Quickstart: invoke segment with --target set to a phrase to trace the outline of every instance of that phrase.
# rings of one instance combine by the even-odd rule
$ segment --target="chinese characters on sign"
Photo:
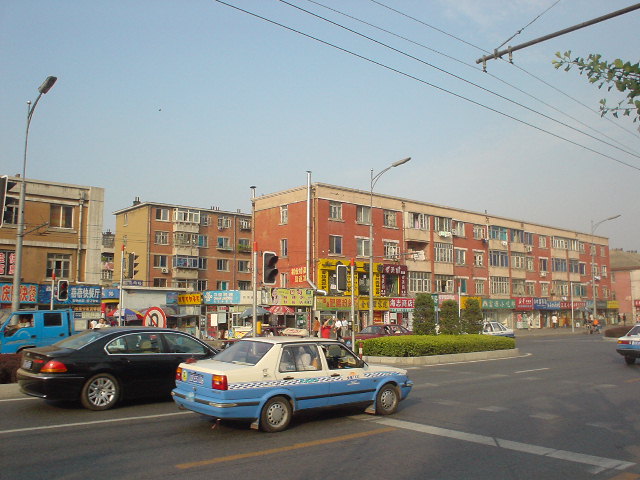
[[[38,297],[38,284],[20,284],[20,303],[28,303],[33,304],[37,303]],[[12,303],[12,294],[13,288],[12,284],[6,283],[2,283],[0,286],[0,303]]]
[[[292,283],[304,283],[306,280],[306,266],[298,266],[300,267],[295,267],[291,268],[291,279]]]

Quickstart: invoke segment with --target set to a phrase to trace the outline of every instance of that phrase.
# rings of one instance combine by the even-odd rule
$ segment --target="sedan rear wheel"
[[[286,429],[291,421],[292,413],[292,407],[288,400],[284,397],[280,396],[276,396],[267,401],[261,412],[260,425],[261,429],[266,432],[278,432]]]
[[[101,373],[90,378],[85,384],[81,393],[81,401],[83,406],[88,409],[96,411],[109,409],[113,407],[119,399],[120,393],[120,389],[118,381],[112,375],[105,373]]]

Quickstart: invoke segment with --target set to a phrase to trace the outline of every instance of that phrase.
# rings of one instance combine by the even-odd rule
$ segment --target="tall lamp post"
[[[613,220],[619,218],[622,214],[618,214],[604,219],[598,222],[594,223],[592,219],[591,224],[591,248],[592,262],[591,266],[592,276],[592,286],[593,308],[593,320],[597,319],[596,318],[597,312],[596,300],[595,279],[595,265],[596,267],[595,258],[595,249],[594,234],[597,227],[601,224],[607,221]]]
[[[34,111],[42,95],[47,93],[53,86],[57,80],[57,77],[48,76],[38,89],[39,94],[32,105],[30,101],[26,102],[28,107],[25,140],[22,175],[21,178],[21,186],[18,209],[18,220],[16,239],[16,256],[14,273],[12,291],[12,311],[18,310],[20,305],[20,285],[22,273],[23,241],[25,224],[24,217],[24,213],[26,197],[26,171],[28,142],[29,128]],[[52,297],[54,292],[51,291]]]
[[[374,175],[374,170],[371,168],[370,199],[370,212],[369,241],[369,316],[368,321],[371,325],[373,323],[374,313],[374,294],[373,271],[373,261],[374,257],[373,252],[373,241],[374,237],[373,230],[373,190],[376,183],[382,175],[392,168],[397,167],[406,163],[411,160],[411,156],[397,161],[386,168]]]

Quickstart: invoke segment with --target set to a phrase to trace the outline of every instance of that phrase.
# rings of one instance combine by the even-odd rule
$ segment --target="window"
[[[180,268],[198,269],[198,257],[194,256],[189,256],[177,255],[173,257],[173,267]]]
[[[526,281],[525,284],[525,291],[527,296],[535,296],[535,282],[530,281]]]
[[[222,250],[231,250],[230,241],[228,237],[218,237],[217,240],[217,249]]]
[[[484,295],[485,283],[486,282],[482,279],[476,279],[475,281],[474,279],[475,289],[475,294],[478,295]]]
[[[281,288],[287,288],[288,286],[288,274],[284,272],[280,272],[282,273],[279,273],[280,283],[281,284],[279,284]]]
[[[159,221],[169,221],[169,209],[165,208],[155,208],[156,212],[155,219]]]
[[[158,245],[168,245],[169,243],[169,232],[160,231],[156,231],[155,234],[155,244]]]
[[[370,254],[370,247],[369,238],[356,238],[356,249],[357,247],[356,255],[360,257],[368,257]]]
[[[245,238],[240,238],[238,241],[238,250],[241,252],[250,252],[251,250],[250,240]]]
[[[549,283],[542,283],[540,284],[541,290],[541,296],[544,297],[548,297],[549,295]]]
[[[345,347],[341,345],[329,344],[324,346],[322,350],[325,354],[328,367],[330,370],[341,369],[357,368],[362,365],[361,361],[351,352]]]
[[[548,237],[540,235],[542,236],[539,236],[539,247],[542,248],[547,248],[547,238]]]
[[[511,229],[510,232],[510,241],[516,243],[523,243],[524,232],[521,230],[515,229]]]
[[[280,224],[284,225],[289,223],[288,222],[288,205],[284,205],[280,206]]]
[[[569,272],[572,273],[580,273],[580,263],[578,260],[574,259],[570,259],[569,262]]]
[[[50,227],[59,228],[73,228],[73,206],[57,205],[53,205],[53,203],[50,207]]]
[[[329,211],[329,219],[334,220],[342,220],[342,203],[338,202],[332,202],[334,201],[330,202]]]
[[[209,226],[211,223],[211,219],[210,215],[206,214],[207,213],[202,213],[201,216],[201,225],[204,226]]]
[[[509,257],[507,251],[497,250],[491,250],[489,253],[489,265],[495,267],[501,267],[505,268],[509,267]]]
[[[229,290],[229,282],[227,281],[217,281],[216,284],[216,290]]]
[[[607,277],[607,267],[606,265],[602,265],[601,268],[601,276],[603,277]]]
[[[388,210],[384,210],[383,213],[383,217],[384,225],[385,227],[396,228],[397,226],[397,213],[394,211]]]
[[[539,268],[540,272],[548,272],[548,259],[546,258],[539,258]]]
[[[451,218],[443,217],[436,217],[438,216],[434,217],[434,231],[441,232],[439,231],[451,232],[452,224],[452,220]]]
[[[154,262],[153,264],[154,268],[167,268],[168,264],[168,256],[166,255],[154,255]]]
[[[490,294],[503,295],[509,295],[509,277],[495,277],[491,276],[490,279]]]
[[[156,287],[167,287],[167,279],[165,278],[154,278],[153,281],[153,286]]]
[[[459,237],[465,237],[465,223],[460,221],[455,221],[453,228],[452,234],[455,235]]]
[[[431,292],[431,274],[428,272],[418,272],[410,271],[408,274],[409,286],[409,291],[413,293],[425,293]]]
[[[367,206],[356,206],[356,223],[363,224],[367,225],[371,224],[371,208]]]
[[[526,256],[525,262],[526,264],[526,270],[531,272],[535,271],[535,266],[534,257],[530,256]]]
[[[208,246],[208,236],[206,235],[198,235],[197,237],[198,247],[203,248],[207,248]]]
[[[217,265],[217,270],[220,271],[229,271],[229,260],[227,259],[218,259],[216,263]]]
[[[208,259],[205,257],[199,257],[198,260],[198,269],[202,270],[206,270],[208,266]]]
[[[474,266],[477,267],[483,267],[484,265],[484,252],[480,251],[474,251]]]
[[[481,225],[474,225],[473,228],[473,235],[474,239],[479,240],[486,238],[485,231],[485,226]]]
[[[559,237],[552,237],[552,247],[556,249],[565,249],[565,250],[569,249],[569,240],[565,238]]]
[[[523,279],[512,279],[512,294],[515,296],[524,296],[525,294],[525,280]]]
[[[435,262],[448,263],[453,263],[453,244],[436,242],[435,241],[434,246]]]
[[[489,226],[489,238],[492,239],[496,240],[507,241],[508,238],[507,233],[507,228],[493,225]]]
[[[239,228],[242,230],[251,230],[251,221],[248,219],[243,219],[245,218],[239,220]]]
[[[525,269],[525,255],[523,254],[517,253],[513,253],[511,258],[512,264],[512,268],[517,269]]]
[[[52,274],[55,272],[57,278],[69,278],[71,271],[71,254],[51,254],[47,254],[47,259],[46,278],[52,278]]]
[[[339,236],[330,235],[329,238],[329,253],[332,254],[341,255],[342,253],[342,238],[343,237]]]
[[[204,279],[200,279],[196,281],[196,289],[197,291],[202,292],[208,290],[208,280]]]
[[[466,294],[468,293],[467,288],[467,279],[465,278],[456,278],[455,281],[457,285],[457,288],[461,294]]]
[[[226,229],[231,227],[231,218],[227,216],[219,216],[217,221],[218,229]]]
[[[18,221],[18,207],[19,203],[18,199],[11,197],[7,196],[5,200],[4,223],[13,225],[17,225]]]
[[[567,272],[567,260],[562,258],[552,258],[552,271],[555,272]]]
[[[586,275],[586,263],[582,262],[580,262],[579,267],[579,271],[580,275]]]
[[[434,291],[437,293],[454,293],[454,284],[453,277],[448,275],[442,275],[436,274],[434,277]]]
[[[383,241],[384,254],[384,258],[389,259],[397,259],[399,252],[399,245],[397,241]]]
[[[309,371],[320,370],[321,366],[320,358],[317,346],[313,344],[308,344],[306,345],[296,345],[286,346],[282,349],[282,353],[279,365],[279,372]]]
[[[284,258],[288,256],[288,239],[281,239],[280,242],[280,257],[282,257]]]
[[[524,232],[523,235],[523,243],[530,246],[533,246],[534,242],[533,237],[533,233],[529,232]]]
[[[238,283],[239,290],[250,290],[252,289],[252,285],[250,281],[248,281],[240,280]]]
[[[123,222],[124,226],[128,226],[128,213],[124,213],[123,218]]]
[[[198,235],[194,233],[180,232],[174,232],[174,245],[179,246],[193,246],[197,245],[198,239]]]
[[[456,249],[458,248],[454,249],[455,255],[455,261],[456,265],[465,265],[466,263],[466,250],[462,249]]]
[[[177,222],[193,223],[200,224],[200,212],[186,209],[175,208],[173,212],[174,221]]]
[[[410,212],[409,215],[409,223],[408,227],[421,230],[429,230],[429,216],[422,213],[418,213]]]
[[[239,260],[238,263],[238,272],[245,273],[249,273],[250,271],[250,262],[247,260]]]

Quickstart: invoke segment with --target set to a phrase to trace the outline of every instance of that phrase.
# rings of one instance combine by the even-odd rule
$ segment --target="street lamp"
[[[374,307],[374,303],[373,299],[374,295],[373,270],[373,238],[374,240],[373,231],[373,190],[376,183],[382,175],[392,168],[402,165],[411,160],[411,156],[395,162],[375,175],[373,169],[371,169],[370,198],[370,209],[369,213],[370,215],[369,238],[369,316],[368,320],[369,324],[373,324]]]
[[[597,227],[601,224],[607,221],[613,220],[619,218],[622,214],[618,214],[604,219],[594,224],[593,220],[591,220],[591,248],[592,262],[591,266],[592,276],[592,286],[593,308],[593,320],[597,319],[596,318],[597,310],[596,301],[595,278],[595,251],[594,234]]]
[[[26,171],[28,140],[29,128],[34,111],[42,95],[47,93],[53,86],[57,80],[57,77],[48,76],[38,89],[39,94],[32,106],[30,101],[27,102],[27,119],[23,163],[23,167],[21,179],[21,186],[18,209],[18,220],[16,239],[16,256],[14,273],[12,291],[12,311],[18,310],[20,305],[20,285],[22,265],[24,229],[25,225],[24,218],[24,213],[26,194]],[[51,295],[54,295],[52,290]]]

